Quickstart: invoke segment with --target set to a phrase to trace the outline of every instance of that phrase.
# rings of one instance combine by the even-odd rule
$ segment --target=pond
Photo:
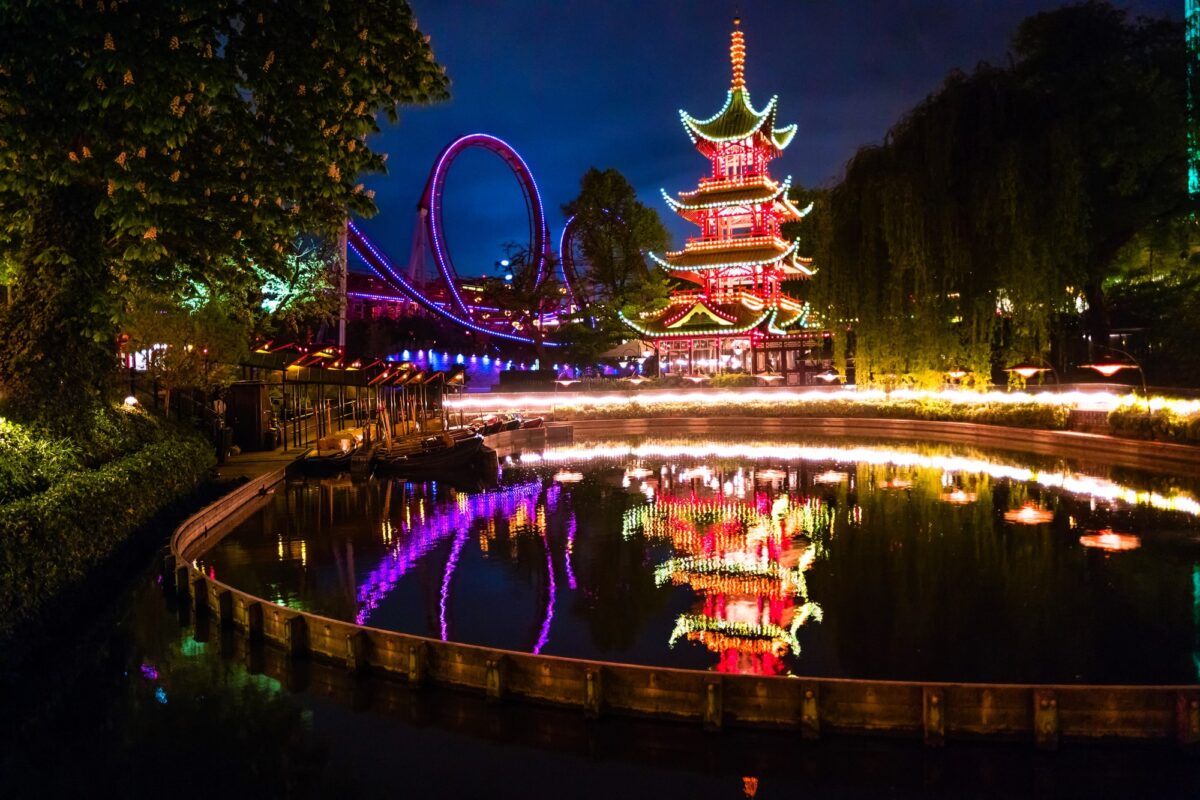
[[[841,438],[770,441],[641,437],[585,441],[502,458],[495,487],[480,490],[386,478],[291,481],[199,560],[209,575],[282,605],[379,627],[443,639],[544,654],[741,673],[890,679],[1060,683],[1195,683],[1200,655],[1200,488],[1188,480],[1060,459],[931,443],[882,443]]]

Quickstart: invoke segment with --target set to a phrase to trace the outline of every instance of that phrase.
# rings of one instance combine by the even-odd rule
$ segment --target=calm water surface
[[[1187,481],[1084,463],[943,445],[810,440],[789,443],[645,438],[584,442],[503,458],[496,487],[482,490],[390,479],[291,481],[201,560],[205,569],[218,578],[284,605],[381,627],[446,639],[548,654],[745,673],[988,681],[1194,683],[1200,658],[1200,490]]]

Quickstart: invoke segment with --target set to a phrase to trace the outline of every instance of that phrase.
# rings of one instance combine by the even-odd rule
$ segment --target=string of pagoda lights
[[[793,616],[792,624],[788,627],[769,622],[751,623],[727,620],[694,613],[680,615],[669,639],[669,646],[673,648],[679,639],[700,640],[711,650],[737,649],[743,652],[755,652],[747,647],[747,640],[757,640],[763,643],[763,648],[757,652],[771,652],[774,641],[784,644],[794,653],[800,652],[797,630],[810,619],[819,622],[823,617],[822,609],[816,603],[808,602],[799,608]]]

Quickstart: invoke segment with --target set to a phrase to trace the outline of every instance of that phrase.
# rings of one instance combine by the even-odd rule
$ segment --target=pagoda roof
[[[688,338],[698,336],[739,336],[757,329],[766,334],[781,336],[801,332],[808,324],[810,319],[809,306],[787,297],[782,297],[778,306],[768,307],[757,303],[737,302],[716,303],[704,298],[690,297],[683,303],[669,306],[652,318],[634,320],[619,312],[621,320],[639,334],[651,339]]]
[[[681,251],[667,253],[664,259],[651,251],[650,257],[666,269],[673,271],[702,271],[740,266],[745,267],[761,266],[786,261],[785,267],[794,266],[791,256],[795,255],[798,245],[798,241],[788,242],[777,239],[768,239],[764,241],[764,237],[753,237],[743,244],[734,239],[725,241],[723,247],[695,247],[690,245]]]
[[[685,128],[693,142],[719,143],[744,139],[759,133],[780,152],[786,148],[793,139],[797,129],[795,124],[780,128],[775,126],[778,97],[774,95],[761,110],[753,107],[748,90],[742,87],[728,90],[724,107],[713,116],[706,119],[699,119],[680,109],[679,113]]]
[[[786,193],[791,184],[790,175],[781,185],[770,181],[759,181],[745,185],[737,185],[719,184],[711,187],[703,185],[695,192],[681,193],[680,200],[673,199],[664,190],[660,190],[669,206],[676,210],[700,210],[708,208],[764,203],[786,198]]]

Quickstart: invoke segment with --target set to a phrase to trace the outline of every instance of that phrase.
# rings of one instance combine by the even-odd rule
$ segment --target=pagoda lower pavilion
[[[777,97],[773,97],[762,109],[754,109],[744,79],[745,46],[739,20],[735,18],[731,44],[732,82],[724,107],[712,117],[700,121],[681,110],[682,124],[699,152],[711,162],[711,173],[700,180],[698,188],[673,198],[663,191],[664,199],[675,212],[700,228],[700,235],[690,237],[682,250],[650,256],[673,276],[686,282],[688,287],[672,292],[666,309],[621,318],[656,349],[661,370],[699,375],[733,370],[772,376],[788,384],[801,384],[817,372],[828,333],[813,327],[807,304],[783,292],[783,282],[812,276],[811,260],[797,254],[798,242],[783,239],[781,225],[802,219],[812,208],[798,209],[789,199],[790,177],[779,183],[770,176],[767,165],[791,143],[797,126],[776,127]]]

